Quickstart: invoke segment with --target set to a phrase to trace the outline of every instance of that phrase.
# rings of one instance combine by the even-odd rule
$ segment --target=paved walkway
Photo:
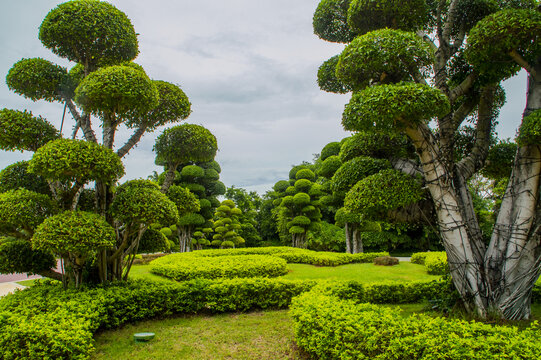
[[[10,293],[12,293],[17,289],[23,289],[26,287],[15,282],[6,282],[4,283],[0,283],[0,297],[4,296]]]

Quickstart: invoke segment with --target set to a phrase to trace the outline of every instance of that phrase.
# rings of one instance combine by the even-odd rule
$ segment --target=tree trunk
[[[345,231],[346,249],[346,253],[352,253],[351,239],[350,228],[349,223],[345,223]]]

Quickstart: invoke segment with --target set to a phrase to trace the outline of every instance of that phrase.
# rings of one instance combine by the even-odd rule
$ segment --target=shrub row
[[[346,300],[312,291],[294,299],[290,309],[295,323],[296,342],[299,346],[318,359],[458,359],[539,359],[541,355],[541,330],[536,322],[528,328],[519,331],[516,327],[496,326],[454,319],[432,318],[427,316],[417,315],[406,318],[401,317],[399,311],[372,304],[359,304],[351,300]]]
[[[324,252],[320,252],[304,249],[288,247],[263,247],[259,248],[220,249],[202,250],[192,252],[193,256],[206,257],[241,255],[270,255],[282,258],[289,263],[299,263],[323,266],[336,266],[351,263],[371,263],[377,256],[389,256],[388,252],[350,254],[344,253]]]
[[[151,272],[160,275],[179,281],[195,279],[241,278],[258,277],[276,277],[287,274],[287,264],[285,260],[274,256],[255,255],[208,257],[193,256],[197,253],[179,253],[158,258],[151,263]]]
[[[442,251],[443,252],[424,252],[414,253],[411,258],[410,262],[416,264],[425,265],[428,274],[437,275],[444,275],[449,273],[449,267],[447,261],[447,257],[446,252]]]
[[[204,280],[196,280],[175,284],[165,284],[139,281],[79,291],[63,291],[60,285],[38,285],[0,299],[0,358],[5,360],[24,359],[88,359],[94,349],[92,335],[99,329],[117,327],[125,323],[161,316],[182,313],[244,311],[252,309],[283,308],[287,307],[293,297],[312,288],[316,282],[261,278],[259,279],[235,279],[218,281]]]

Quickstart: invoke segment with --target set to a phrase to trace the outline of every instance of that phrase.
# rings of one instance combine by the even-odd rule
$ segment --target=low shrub
[[[299,263],[323,266],[336,266],[351,263],[372,263],[373,259],[379,256],[388,256],[388,252],[350,254],[344,253],[324,252],[320,252],[304,249],[288,247],[262,247],[258,248],[221,249],[209,250],[199,250],[192,253],[192,256],[207,257],[242,255],[270,255],[282,258],[289,263]]]
[[[437,275],[444,275],[449,273],[449,268],[447,260],[447,256],[445,252],[433,252],[428,254],[425,258],[424,264],[428,274]]]
[[[411,263],[415,264],[424,265],[426,256],[432,252],[420,252],[412,254],[410,261]]]
[[[311,291],[294,299],[290,310],[295,323],[295,336],[298,345],[316,358],[323,359],[452,359],[456,360],[467,359],[539,359],[541,355],[541,330],[536,322],[524,330],[519,330],[515,327],[489,325],[455,319],[434,318],[421,315],[416,315],[406,318],[401,317],[399,311],[371,304],[359,304],[354,301]]]
[[[386,266],[392,266],[397,265],[399,264],[399,260],[397,258],[388,256],[379,256],[381,257],[377,257],[374,259],[374,263],[375,265]]]
[[[161,257],[151,262],[151,272],[160,275],[179,281],[183,281],[197,278],[202,279],[235,278],[264,277],[275,277],[287,274],[287,264],[285,260],[273,256],[257,255],[228,256],[212,257],[203,257],[195,255],[197,253],[179,253]]]
[[[0,299],[0,358],[4,360],[25,359],[88,359],[94,349],[92,336],[98,329],[113,328],[126,323],[161,316],[183,313],[245,311],[253,309],[284,308],[290,304],[292,298],[311,289],[316,282],[260,278],[258,279],[231,279],[218,281],[206,280],[194,280],[181,283],[164,284],[140,281],[123,283],[79,291],[70,290],[64,291],[60,284],[54,285],[48,284],[35,286]]]

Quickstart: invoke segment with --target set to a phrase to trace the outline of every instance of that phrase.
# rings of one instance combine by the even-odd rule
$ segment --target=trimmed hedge
[[[447,256],[445,251],[440,252],[424,252],[414,253],[411,258],[410,262],[416,264],[425,265],[428,274],[437,275],[445,275],[449,273],[449,267],[447,261]]]
[[[377,256],[388,256],[389,252],[351,254],[330,252],[320,252],[304,249],[288,247],[263,247],[259,248],[218,249],[202,250],[192,252],[190,256],[205,257],[230,256],[239,255],[270,255],[284,259],[289,263],[299,263],[323,266],[336,266],[351,263],[371,263]]]
[[[484,359],[539,359],[541,355],[541,330],[537,322],[523,330],[508,326],[492,326],[476,322],[471,322],[455,319],[434,318],[421,315],[416,315],[406,318],[401,317],[399,311],[371,304],[359,304],[352,300],[346,300],[315,292],[309,292],[294,299],[291,308],[291,313],[295,322],[295,333],[297,344],[316,358],[321,359],[449,359],[457,360]]]
[[[242,278],[259,277],[277,277],[288,273],[286,260],[272,256],[259,255],[225,256],[221,256],[217,258],[194,256],[195,253],[179,253],[158,258],[151,263],[151,272],[163,276],[179,281],[194,279]]]
[[[183,313],[245,311],[253,309],[286,308],[293,297],[312,288],[316,282],[260,278],[258,279],[235,279],[218,281],[204,280],[194,280],[181,283],[165,284],[140,281],[116,284],[112,286],[89,289],[84,291],[62,290],[61,285],[37,285],[0,299],[0,358],[4,360],[27,359],[88,359],[94,350],[92,335],[99,329],[114,328],[126,323],[161,316]]]

